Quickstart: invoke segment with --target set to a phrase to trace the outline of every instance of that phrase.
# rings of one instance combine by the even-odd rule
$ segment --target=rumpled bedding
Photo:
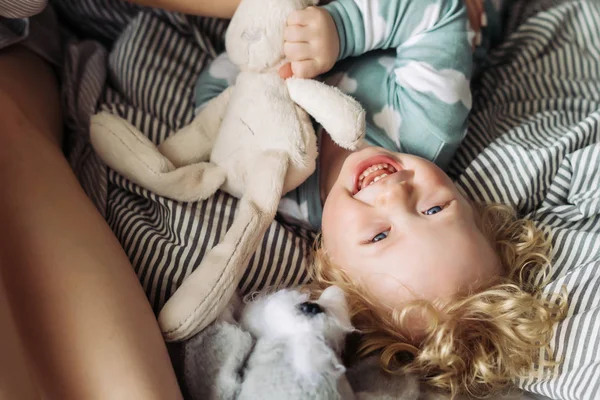
[[[596,1],[517,0],[508,23],[510,34],[505,42],[492,52],[488,70],[474,84],[475,95],[468,135],[449,171],[466,195],[480,202],[502,202],[512,205],[523,215],[548,228],[554,245],[554,260],[546,292],[550,296],[564,285],[569,291],[570,306],[567,319],[557,326],[552,346],[561,364],[551,373],[533,372],[531,378],[517,381],[518,386],[532,393],[556,399],[593,399],[600,395],[600,5]],[[88,138],[89,115],[101,108],[126,118],[157,143],[192,120],[195,79],[203,68],[223,49],[224,21],[191,17],[133,6],[117,0],[67,0],[54,3],[59,14],[76,35],[96,39],[70,42],[64,74],[64,88],[69,137],[64,149],[83,187],[105,217],[127,253],[156,312],[201,260],[206,250],[216,244],[232,222],[237,200],[221,192],[201,203],[179,203],[150,193],[106,168],[92,150]],[[292,286],[306,281],[313,233],[276,221],[272,224],[239,286],[245,293],[267,286]],[[186,342],[173,348],[175,366],[185,389],[187,379],[203,379],[185,365],[177,365],[186,349]]]

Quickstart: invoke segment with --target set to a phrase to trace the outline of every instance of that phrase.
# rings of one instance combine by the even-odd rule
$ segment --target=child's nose
[[[402,181],[400,182],[393,182],[385,186],[384,190],[381,190],[376,200],[377,206],[386,210],[396,213],[399,211],[405,211],[414,208],[413,193],[413,184],[409,181]]]

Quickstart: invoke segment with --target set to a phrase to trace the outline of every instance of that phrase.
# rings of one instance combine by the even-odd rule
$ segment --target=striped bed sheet
[[[569,290],[570,307],[567,319],[557,326],[552,346],[561,363],[550,376],[537,373],[516,383],[526,391],[556,399],[600,400],[600,3],[593,1],[519,1],[519,15],[513,18],[512,34],[492,54],[490,67],[476,83],[469,132],[449,172],[466,195],[480,202],[505,202],[549,230],[554,246],[554,260],[547,288],[548,296],[564,286]],[[194,83],[201,70],[223,49],[224,22],[134,7],[118,0],[57,1],[56,7],[65,21],[86,19],[77,33],[90,35],[111,46],[109,52],[96,42],[78,42],[69,46],[65,85],[70,139],[66,146],[72,166],[89,196],[93,199],[122,243],[156,312],[192,270],[198,266],[206,250],[216,244],[232,222],[237,200],[221,192],[201,203],[179,203],[154,195],[107,169],[94,154],[88,142],[87,126],[91,112],[98,107],[126,118],[158,143],[193,118]],[[267,286],[290,286],[305,282],[314,233],[274,221],[241,281],[240,290],[248,292]]]
[[[553,263],[545,293],[555,293],[563,286],[568,289],[570,306],[566,320],[558,326],[552,344],[556,358],[563,361],[549,378],[540,373],[518,382],[521,388],[556,399],[600,400],[600,2],[576,1],[554,7],[526,20],[492,56],[492,68],[484,74],[475,95],[474,107],[470,120],[470,132],[452,167],[457,183],[469,197],[481,202],[500,202],[512,205],[524,216],[549,229],[553,244]]]

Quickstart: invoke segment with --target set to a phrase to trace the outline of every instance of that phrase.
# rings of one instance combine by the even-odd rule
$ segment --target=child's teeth
[[[363,183],[365,178],[369,175],[375,172],[379,171],[383,169],[386,169],[392,174],[398,171],[392,166],[386,163],[382,163],[380,164],[374,165],[370,167],[363,171],[359,177],[359,191],[364,187]],[[369,186],[374,183],[380,180],[389,175],[389,174],[385,173],[375,178],[366,186]]]
[[[363,179],[370,174],[377,171],[385,168],[390,170],[391,171],[395,172],[395,169],[387,163],[384,163],[380,164],[374,165],[368,168],[364,171],[362,173],[359,178],[359,179]]]
[[[387,174],[382,174],[382,175],[375,177],[372,183],[378,182],[380,180],[389,175]]]

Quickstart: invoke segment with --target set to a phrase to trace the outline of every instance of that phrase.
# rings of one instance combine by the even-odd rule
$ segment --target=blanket
[[[489,66],[475,85],[474,104],[468,135],[449,171],[465,195],[482,202],[503,202],[513,206],[523,215],[548,228],[554,245],[553,263],[546,292],[550,295],[564,285],[568,289],[570,305],[567,319],[557,327],[552,347],[561,364],[547,374],[534,368],[531,377],[515,382],[524,390],[557,399],[593,399],[600,390],[600,5],[594,1],[517,1],[519,12],[508,22],[512,33],[491,55]],[[94,154],[88,139],[89,116],[100,108],[126,118],[157,143],[193,119],[194,82],[202,69],[222,50],[226,21],[192,17],[132,6],[119,0],[62,0],[54,6],[76,35],[96,38],[92,41],[75,41],[68,46],[68,59],[64,74],[66,107],[69,136],[65,150],[86,192],[102,212],[123,246],[156,312],[191,271],[198,267],[205,251],[217,243],[232,222],[237,200],[221,192],[201,203],[180,203],[154,195],[106,168]],[[290,226],[279,220],[272,223],[239,286],[244,294],[267,286],[291,286],[305,282],[314,233]],[[180,374],[182,381],[202,378]],[[176,364],[179,373],[186,368]]]

